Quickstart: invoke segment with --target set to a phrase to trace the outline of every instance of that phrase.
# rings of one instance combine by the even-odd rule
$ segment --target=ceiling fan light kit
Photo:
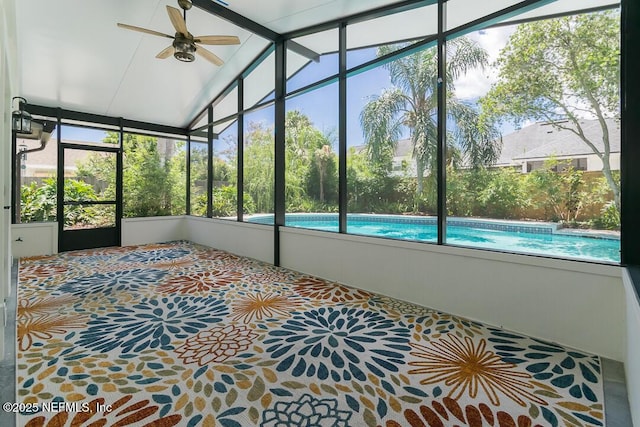
[[[180,61],[185,62],[194,62],[195,58],[196,47],[194,42],[182,37],[176,32],[176,36],[172,45],[175,50],[173,56]]]
[[[118,27],[161,37],[173,39],[173,43],[155,56],[159,59],[165,59],[172,55],[178,60],[184,62],[194,62],[196,53],[215,65],[220,66],[224,63],[219,57],[210,51],[199,45],[231,45],[240,43],[239,38],[235,36],[221,35],[211,35],[194,37],[187,29],[186,22],[186,11],[192,7],[190,0],[178,0],[179,5],[183,10],[183,14],[179,10],[170,6],[166,6],[170,20],[176,32],[174,36],[151,30],[126,24],[118,23]]]

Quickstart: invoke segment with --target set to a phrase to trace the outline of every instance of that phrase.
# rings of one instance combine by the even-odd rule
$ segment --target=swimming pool
[[[617,236],[580,234],[574,230],[566,230],[558,229],[556,223],[533,223],[518,221],[503,221],[460,218],[447,218],[447,244],[550,256],[620,263],[620,242]],[[425,217],[390,215],[349,214],[347,221],[347,233],[396,239],[429,242],[437,242],[437,226],[435,217]],[[287,226],[338,232],[338,214],[287,214],[285,221]],[[246,219],[251,223],[273,224],[273,215],[259,215]]]

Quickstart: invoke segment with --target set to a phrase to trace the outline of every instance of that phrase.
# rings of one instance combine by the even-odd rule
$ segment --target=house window
[[[587,159],[585,158],[578,158],[573,160],[573,167],[577,170],[582,171],[586,171],[587,169]]]

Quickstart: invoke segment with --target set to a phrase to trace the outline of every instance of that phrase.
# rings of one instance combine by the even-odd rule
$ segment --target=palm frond
[[[396,144],[402,133],[403,122],[401,113],[405,110],[407,100],[403,93],[397,88],[393,88],[384,91],[381,95],[370,100],[365,106],[360,115],[360,122],[367,149],[367,154],[371,161],[378,162],[388,157],[389,151],[394,149]]]
[[[459,77],[476,68],[484,68],[488,63],[488,53],[474,41],[465,37],[460,37],[447,42],[446,48],[447,56],[447,79],[452,82]]]
[[[475,168],[482,166],[487,166],[495,163],[501,151],[502,143],[501,135],[495,126],[479,114],[475,108],[456,99],[449,99],[447,114],[455,118],[456,125],[452,132],[453,140],[451,142],[457,146],[463,154],[464,159],[468,166]]]

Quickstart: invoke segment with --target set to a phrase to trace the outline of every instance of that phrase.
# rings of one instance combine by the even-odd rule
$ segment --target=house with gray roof
[[[586,171],[601,171],[603,165],[601,160],[581,138],[568,128],[572,127],[570,122],[560,122],[559,126],[549,123],[534,123],[502,137],[503,144],[500,156],[494,167],[510,167],[517,168],[526,173],[543,167],[544,162],[552,158],[568,162],[576,169]],[[620,124],[618,120],[612,119],[605,119],[609,130],[610,164],[612,170],[620,170]],[[582,120],[580,123],[585,136],[600,152],[604,152],[604,146],[601,127],[597,120]]]

